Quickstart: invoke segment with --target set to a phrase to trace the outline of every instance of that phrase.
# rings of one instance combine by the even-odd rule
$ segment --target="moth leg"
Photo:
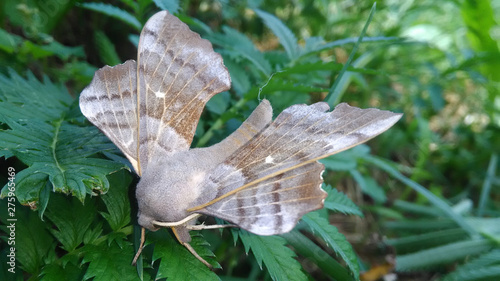
[[[202,224],[198,225],[190,225],[186,226],[187,229],[192,230],[199,230],[210,229],[225,228],[234,227],[238,227],[238,226],[233,224],[215,225],[207,225]]]
[[[210,264],[199,255],[189,243],[191,240],[191,236],[189,235],[189,231],[185,226],[182,226],[178,227],[171,227],[172,230],[178,241],[184,246],[200,261],[208,267],[208,268],[213,269],[213,266]]]
[[[143,227],[141,227],[141,241],[139,247],[135,256],[132,262],[132,266],[135,266],[140,255],[141,254],[144,247],[145,241],[145,228]]]

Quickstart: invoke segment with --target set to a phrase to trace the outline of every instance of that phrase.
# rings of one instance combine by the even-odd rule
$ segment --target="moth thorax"
[[[167,170],[163,165],[161,171],[157,171],[156,173],[146,172],[138,183],[136,193],[139,209],[138,220],[140,225],[151,230],[155,228],[151,223],[152,220],[163,222],[176,222],[182,220],[190,214],[187,211],[194,203],[200,195],[201,188],[200,185],[205,177],[205,172],[197,169],[188,173],[177,166]]]

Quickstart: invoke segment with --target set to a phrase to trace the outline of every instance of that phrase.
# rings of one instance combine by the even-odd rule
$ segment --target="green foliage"
[[[151,241],[156,244],[152,260],[154,261],[161,259],[158,271],[157,278],[178,278],[182,276],[182,279],[191,280],[220,280],[217,275],[199,261],[183,246],[178,243],[176,239],[169,234],[162,232],[163,235],[163,239],[157,239],[155,235]],[[197,234],[190,243],[200,256],[209,261],[215,268],[220,267],[214,259],[214,254],[206,247],[210,245],[198,234]]]
[[[305,280],[310,279],[357,280],[361,271],[370,270],[367,261],[386,258],[367,251],[366,242],[377,231],[388,237],[383,242],[397,252],[395,269],[402,280],[405,272],[437,274],[445,280],[499,280],[499,252],[498,165],[500,112],[498,87],[499,39],[496,30],[500,8],[494,1],[416,1],[404,4],[397,1],[378,1],[376,14],[372,2],[326,1],[257,1],[239,2],[131,0],[93,2],[28,0],[23,2],[8,0],[2,6],[0,28],[0,153],[2,165],[16,168],[16,245],[18,269],[16,275],[6,272],[6,248],[2,247],[0,279],[83,280],[218,280]],[[146,21],[158,8],[172,11],[213,44],[217,52],[221,53],[232,77],[232,89],[217,96],[208,103],[197,130],[193,146],[205,146],[218,142],[237,128],[262,97],[270,100],[276,113],[295,103],[310,103],[327,99],[332,106],[341,101],[364,107],[377,107],[406,113],[399,125],[369,143],[375,158],[366,144],[321,161],[328,172],[324,174],[328,195],[324,209],[306,215],[297,228],[281,236],[262,237],[240,230],[193,233],[192,247],[219,270],[210,271],[177,242],[169,231],[148,232],[146,246],[136,268],[129,265],[138,245],[133,186],[125,158],[97,129],[85,121],[74,98],[90,81],[95,70],[104,64],[115,65],[135,56],[139,32]],[[363,232],[353,236],[343,223],[329,225],[333,213],[363,217]],[[8,238],[7,200],[0,201],[3,240]],[[2,198],[8,196],[7,184],[2,190]],[[350,216],[342,218],[349,226]],[[0,170],[2,184],[7,181]]]
[[[50,196],[44,197],[40,196],[49,180],[53,191],[72,194],[83,202],[86,194],[105,193],[109,188],[109,183],[106,176],[111,173],[123,168],[123,164],[108,160],[90,157],[96,153],[115,149],[106,138],[101,135],[97,130],[79,126],[75,118],[82,118],[76,114],[71,98],[66,91],[45,79],[44,83],[39,82],[30,73],[26,80],[11,71],[11,77],[0,76],[2,83],[0,87],[0,107],[3,112],[0,116],[0,122],[10,126],[9,130],[0,131],[0,145],[3,149],[1,153],[4,156],[14,155],[29,167],[19,172],[16,178],[16,196],[21,204],[35,206],[39,205],[46,206]],[[7,194],[7,186],[3,187],[1,195],[3,199]]]
[[[139,31],[142,29],[141,23],[131,14],[126,11],[119,8],[110,4],[102,3],[81,3],[81,7],[110,16],[122,21],[127,24]]]
[[[331,186],[327,186],[323,189],[329,194],[324,203],[324,207],[335,212],[339,212],[344,214],[348,214],[363,217],[363,214],[359,208],[343,193],[331,188]]]
[[[335,226],[329,224],[327,219],[322,217],[316,212],[306,214],[302,219],[308,225],[312,232],[317,234],[322,237],[326,244],[330,246],[346,263],[349,269],[353,272],[354,276],[359,276],[359,268],[356,256],[351,246],[348,242],[346,238],[339,232]]]
[[[251,234],[243,230],[238,231],[238,236],[241,240],[245,248],[245,252],[248,254],[249,250],[251,250],[260,268],[262,268],[262,264],[265,264],[273,280],[304,280],[307,278],[300,269],[300,265],[297,260],[294,259],[295,255],[294,252],[285,245],[286,240],[278,236],[260,236]]]
[[[131,266],[122,266],[128,264],[134,255],[133,247],[127,246],[120,247],[117,243],[111,243],[107,245],[103,243],[99,245],[86,245],[84,249],[84,256],[83,263],[89,263],[88,268],[82,280],[88,280],[93,278],[96,280],[139,280],[135,268]]]
[[[297,40],[292,32],[276,17],[268,13],[258,9],[255,9],[256,14],[263,19],[264,23],[270,28],[280,41],[281,44],[284,48],[288,56],[288,59],[292,60],[297,57],[299,50]]]

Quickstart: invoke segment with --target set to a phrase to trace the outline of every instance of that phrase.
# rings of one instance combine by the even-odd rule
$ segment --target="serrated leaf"
[[[122,63],[116,51],[115,47],[111,41],[104,32],[98,30],[94,32],[94,37],[96,48],[98,51],[100,59],[106,65],[112,66]]]
[[[44,179],[50,181],[52,191],[72,194],[83,202],[86,194],[105,193],[110,186],[106,176],[111,173],[124,168],[124,165],[108,160],[88,157],[97,153],[108,150],[116,150],[109,140],[93,126],[81,127],[72,123],[77,116],[82,118],[80,114],[76,114],[72,100],[67,91],[45,79],[42,84],[29,72],[27,80],[12,72],[10,78],[0,75],[0,121],[9,126],[9,130],[0,131],[0,147],[8,151],[28,166],[25,170],[18,172],[16,194],[21,204],[29,204],[34,207],[38,205],[41,192],[45,189]],[[44,196],[42,207],[48,202],[50,196]],[[3,187],[1,196],[6,197],[6,187]]]
[[[60,117],[61,113],[68,108],[72,101],[72,99],[66,89],[59,85],[54,84],[46,77],[40,82],[30,71],[26,75],[25,79],[12,70],[9,70],[9,76],[0,75],[0,122],[6,123],[5,117],[17,120],[21,120],[25,121],[30,119],[45,120],[54,120]]]
[[[257,49],[252,41],[248,37],[236,30],[224,25],[223,30],[224,34],[214,33],[207,35],[208,38],[211,42],[224,48],[221,52],[230,56],[235,60],[243,58],[251,62],[262,74],[266,76],[270,75],[272,69],[270,63],[267,61],[262,52]]]
[[[323,273],[331,277],[335,280],[350,281],[354,280],[353,276],[350,273],[347,269],[336,260],[332,257],[319,246],[304,235],[298,231],[294,230],[293,231],[280,235],[285,238],[288,242],[300,256],[307,258],[308,261],[313,263],[321,269]]]
[[[381,203],[387,202],[387,198],[384,191],[377,183],[373,178],[366,176],[361,175],[361,173],[357,170],[350,170],[350,172],[352,176],[356,181],[360,187],[363,192],[373,198],[376,202]]]
[[[130,243],[125,247],[121,248],[115,243],[111,243],[108,247],[104,242],[99,245],[85,245],[83,249],[84,253],[82,264],[89,263],[88,268],[82,280],[87,280],[93,278],[96,280],[119,281],[132,281],[139,280],[135,267],[130,265],[130,263],[134,256],[134,250]]]
[[[131,180],[131,176],[127,172],[127,174],[122,171],[114,174],[110,176],[110,182],[114,188],[110,188],[109,192],[101,196],[101,198],[104,202],[107,208],[107,213],[103,212],[101,214],[108,222],[112,230],[116,231],[124,227],[130,223],[130,216],[131,212],[129,199],[128,196],[128,188],[130,184]]]
[[[56,263],[46,264],[43,269],[40,275],[41,277],[40,281],[66,280],[64,281],[77,281],[82,280],[83,274],[82,270],[77,266],[70,263],[66,264],[64,267]]]
[[[163,10],[166,10],[173,14],[177,13],[179,10],[180,9],[179,2],[178,0],[153,0],[157,7],[158,7]]]
[[[335,226],[329,224],[328,220],[322,217],[316,212],[312,212],[303,216],[302,220],[309,226],[313,233],[320,235],[330,248],[331,248],[344,260],[348,267],[353,273],[356,279],[359,278],[359,267],[357,258],[355,253],[351,245],[347,240],[343,234],[339,232]]]
[[[0,200],[2,231],[10,237],[11,232],[15,234],[15,239],[5,241],[9,245],[7,249],[11,247],[15,247],[15,259],[17,270],[15,271],[20,271],[19,267],[31,274],[37,275],[45,263],[50,251],[53,250],[54,239],[47,230],[45,225],[40,219],[35,212],[31,212],[28,207],[24,207],[17,204],[15,206],[15,212],[13,216],[9,216],[8,208],[13,207],[7,204],[13,202],[5,200]],[[7,221],[7,219],[16,219],[16,221]],[[11,252],[3,252],[7,255]],[[14,244],[8,241],[14,241]]]
[[[469,261],[465,264],[459,267],[453,272],[447,275],[443,279],[444,281],[467,280],[473,281],[478,280],[498,280],[500,277],[500,249],[495,249],[476,258]]]
[[[140,31],[142,27],[141,23],[132,15],[126,11],[119,8],[110,4],[102,3],[83,3],[79,5],[84,8],[98,12],[118,19],[133,27],[137,30]]]
[[[57,238],[62,245],[63,249],[69,252],[73,250],[84,241],[84,237],[87,231],[93,231],[89,228],[95,217],[95,207],[90,200],[86,200],[85,204],[83,204],[73,197],[53,196],[51,205],[49,204],[46,216],[53,222],[57,229],[50,229],[51,233]]]
[[[484,281],[498,281],[500,278],[500,267],[497,263],[497,265],[487,266],[483,266],[479,268],[471,269],[464,271],[457,271],[450,274],[445,277],[442,281],[479,281],[477,280]]]
[[[295,36],[288,27],[281,22],[278,18],[273,15],[258,9],[255,9],[256,14],[263,20],[267,27],[273,31],[273,32],[278,38],[280,42],[284,48],[290,60],[294,60],[298,57],[299,47]]]
[[[295,253],[285,245],[286,241],[284,238],[277,236],[261,236],[255,235],[243,230],[238,231],[238,235],[244,245],[247,255],[250,249],[262,269],[262,264],[264,264],[273,280],[307,280],[307,278],[301,270],[301,265],[295,258]]]
[[[348,197],[343,193],[335,189],[328,185],[323,189],[328,193],[328,197],[325,200],[324,204],[325,208],[326,208],[335,212],[340,212],[344,214],[351,214],[363,217],[363,214],[356,204]]]
[[[158,269],[156,279],[166,278],[176,280],[221,280],[218,276],[202,263],[198,260],[183,246],[166,231],[159,231],[148,236],[148,243],[154,243],[153,261],[161,260]],[[217,262],[213,259],[214,255],[208,248],[208,244],[199,233],[192,237],[191,245],[201,257],[216,267],[220,267]]]

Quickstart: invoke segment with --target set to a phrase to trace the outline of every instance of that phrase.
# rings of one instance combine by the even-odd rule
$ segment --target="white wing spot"
[[[156,97],[160,98],[164,98],[165,97],[165,93],[163,92],[157,91],[155,92],[154,92],[156,96]]]
[[[274,163],[274,159],[273,157],[269,155],[269,157],[268,155],[265,159],[265,163],[268,164],[272,164]]]

